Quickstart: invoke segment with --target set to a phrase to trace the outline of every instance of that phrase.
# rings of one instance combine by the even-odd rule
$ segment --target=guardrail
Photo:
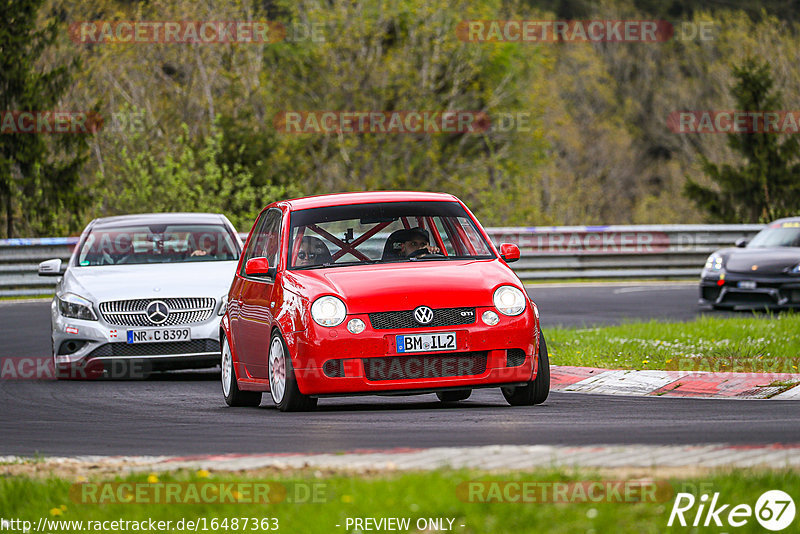
[[[488,228],[487,232],[496,245],[505,242],[515,243],[521,248],[521,259],[511,265],[523,281],[569,279],[611,279],[652,278],[665,279],[698,278],[707,255],[717,249],[732,245],[738,238],[750,239],[763,225],[637,225],[633,226],[584,226]],[[78,237],[57,238],[0,239],[0,296],[41,295],[51,294],[57,278],[37,276],[38,262],[54,258],[69,259]]]

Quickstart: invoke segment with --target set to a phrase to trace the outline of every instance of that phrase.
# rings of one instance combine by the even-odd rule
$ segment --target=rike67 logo
[[[722,503],[720,499],[720,493],[716,492],[711,495],[703,493],[698,500],[692,493],[678,493],[669,516],[667,526],[718,527],[741,527],[749,523],[753,518],[764,528],[771,531],[782,531],[792,524],[795,518],[796,512],[795,504],[791,496],[780,490],[770,490],[762,494],[757,500],[754,507],[745,503],[733,505],[728,503]]]

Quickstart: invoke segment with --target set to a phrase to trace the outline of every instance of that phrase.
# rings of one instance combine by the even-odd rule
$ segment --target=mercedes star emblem
[[[154,324],[163,324],[167,319],[169,314],[169,310],[167,306],[163,301],[157,300],[158,301],[153,301],[146,307],[146,314],[149,320]]]

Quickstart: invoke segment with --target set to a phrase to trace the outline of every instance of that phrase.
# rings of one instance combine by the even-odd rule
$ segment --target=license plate
[[[756,289],[757,285],[758,284],[754,281],[739,281],[737,285],[737,287],[744,289]]]
[[[178,329],[162,329],[130,330],[127,331],[127,344],[162,342],[175,341],[187,341],[191,339],[191,328],[180,328]]]
[[[451,351],[456,349],[456,332],[443,332],[441,333],[402,335],[396,335],[396,347],[398,353],[422,352],[439,351]]]

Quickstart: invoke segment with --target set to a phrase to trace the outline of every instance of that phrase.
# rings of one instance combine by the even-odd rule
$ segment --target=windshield
[[[291,244],[289,266],[296,269],[370,263],[494,258],[491,248],[461,205],[455,202],[392,202],[329,207],[295,211],[291,216]]]
[[[291,244],[289,263],[290,268],[299,269],[370,263],[413,261],[494,258],[492,250],[462,206],[456,202],[384,202],[293,211],[291,218]]]
[[[105,227],[92,230],[80,246],[77,262],[79,266],[95,266],[190,262],[225,261],[237,260],[240,252],[238,243],[229,229],[223,225],[203,224],[154,224],[130,226]]]
[[[767,228],[758,233],[747,246],[747,248],[795,247],[800,247],[800,222],[784,222],[782,223],[774,223]]]

